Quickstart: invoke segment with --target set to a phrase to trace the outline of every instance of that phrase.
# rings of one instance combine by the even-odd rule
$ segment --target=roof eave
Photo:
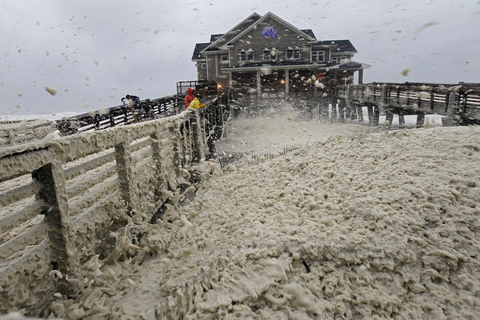
[[[328,68],[326,64],[307,64],[303,65],[267,65],[258,66],[244,67],[235,67],[221,68],[222,71],[249,71],[268,68],[277,69],[309,69],[324,68]]]
[[[332,54],[351,54],[353,55],[359,52],[354,51],[332,51]]]
[[[227,53],[228,51],[228,49],[218,49],[216,50],[211,50],[207,51],[203,50],[199,53],[206,55],[205,54],[217,53],[221,53],[223,52]]]
[[[258,16],[260,17],[262,16],[255,12],[243,20],[234,27],[227,32],[222,36],[205,48],[206,49],[207,49],[214,46],[215,45],[220,41],[223,39],[237,28],[250,18]]]

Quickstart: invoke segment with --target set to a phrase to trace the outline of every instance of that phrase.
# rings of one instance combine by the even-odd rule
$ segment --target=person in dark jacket
[[[126,97],[125,97],[130,108],[133,116],[136,122],[139,122],[139,120],[136,114],[135,113],[135,109],[139,107],[140,107],[140,98],[137,96],[130,95],[126,95]]]
[[[136,106],[140,104],[140,98],[138,96],[130,95],[126,95],[126,99],[129,100],[131,100],[131,104],[135,106]]]

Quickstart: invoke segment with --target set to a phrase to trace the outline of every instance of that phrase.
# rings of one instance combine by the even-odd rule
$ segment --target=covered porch
[[[360,63],[349,62],[349,63],[334,66],[304,65],[287,65],[283,66],[273,65],[261,65],[230,68],[225,68],[221,70],[228,73],[228,82],[222,83],[223,87],[241,94],[247,95],[268,96],[286,97],[300,93],[316,93],[320,91],[328,90],[333,86],[341,84],[354,84],[355,72],[358,71],[358,83],[363,83],[363,69],[370,67]]]

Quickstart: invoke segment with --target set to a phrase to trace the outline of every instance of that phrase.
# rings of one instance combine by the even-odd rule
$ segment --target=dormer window
[[[313,51],[312,52],[312,62],[324,62],[325,60],[325,52],[322,50],[315,50]]]
[[[270,61],[277,60],[277,53],[275,48],[269,49],[270,48],[265,48],[263,51],[263,60],[266,61]]]
[[[242,61],[253,61],[254,59],[254,51],[253,49],[249,49],[247,50],[241,50],[239,53],[239,60]]]
[[[288,47],[286,50],[286,59],[289,60],[296,60],[300,58],[300,52],[299,48],[294,48]]]

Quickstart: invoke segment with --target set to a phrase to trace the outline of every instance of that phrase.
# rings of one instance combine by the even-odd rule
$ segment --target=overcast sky
[[[318,40],[349,39],[358,51],[353,60],[373,65],[364,72],[364,82],[439,82],[443,83],[480,82],[480,0],[305,0],[301,1],[249,0],[240,1],[212,0],[207,1],[91,0],[1,0],[0,5],[2,33],[0,39],[0,90],[1,96],[0,115],[50,113],[71,111],[86,112],[120,104],[120,99],[127,94],[139,95],[141,99],[162,97],[176,93],[175,82],[181,80],[196,80],[196,70],[191,58],[195,43],[208,42],[211,34],[224,33],[254,12],[263,15],[269,11],[301,29],[312,29]],[[55,89],[57,94],[51,95],[45,89],[45,85]],[[401,74],[406,67],[411,69],[407,76]]]

